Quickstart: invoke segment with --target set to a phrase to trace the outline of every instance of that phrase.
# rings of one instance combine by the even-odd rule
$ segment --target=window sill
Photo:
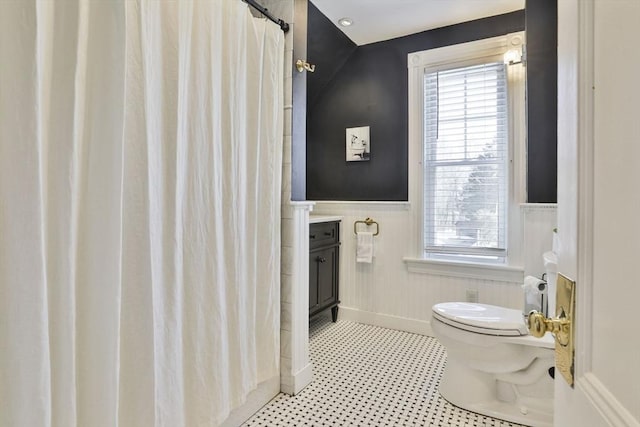
[[[524,277],[524,271],[522,267],[515,267],[504,265],[498,265],[464,262],[434,260],[422,258],[417,258],[405,257],[403,260],[407,266],[408,271],[414,273],[429,274],[442,276],[467,278],[515,283],[523,283]]]

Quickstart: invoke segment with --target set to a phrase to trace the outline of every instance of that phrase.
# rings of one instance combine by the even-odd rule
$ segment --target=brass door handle
[[[541,313],[534,310],[529,313],[528,318],[528,328],[532,336],[542,338],[546,332],[552,332],[555,336],[555,361],[556,367],[560,372],[569,385],[573,387],[574,381],[574,369],[575,363],[574,356],[575,340],[573,329],[575,326],[575,293],[576,283],[560,273],[557,275],[556,292],[556,318],[547,318]]]
[[[560,345],[567,345],[569,341],[570,331],[570,320],[564,317],[558,318],[547,318],[540,312],[533,310],[528,314],[528,328],[531,334],[535,337],[540,338],[544,336],[546,332],[550,332],[555,335]]]

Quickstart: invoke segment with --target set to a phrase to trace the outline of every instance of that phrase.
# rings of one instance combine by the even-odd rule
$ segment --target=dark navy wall
[[[527,0],[526,5],[527,70],[528,126],[527,130],[528,152],[527,163],[528,167],[527,184],[528,201],[532,203],[557,202],[557,0]]]
[[[340,71],[345,63],[358,47],[324,15],[311,3],[308,3],[308,30],[307,43],[312,48],[308,50],[307,60],[316,66],[317,72],[307,74],[307,111],[317,102],[318,97],[326,88]]]
[[[307,200],[362,200],[403,201],[408,199],[408,84],[407,53],[466,42],[524,30],[524,10],[507,14],[441,28],[391,40],[357,47],[338,71],[318,68],[307,78],[308,94],[314,94],[315,100],[307,105]],[[369,161],[345,162],[345,128],[370,125],[371,157]],[[313,15],[322,13],[309,6],[308,34],[312,35],[318,31],[342,33],[332,24],[315,27],[322,19]],[[316,51],[327,48],[316,44],[314,39],[308,38],[308,54],[312,62]],[[328,82],[320,76],[324,73],[334,74]]]
[[[350,51],[342,33],[310,3],[309,7],[308,50],[309,62],[320,64],[329,54],[329,60],[337,65],[333,67],[317,67],[316,72],[308,75],[307,84],[308,102],[307,106],[306,195],[308,200],[360,200],[403,201],[408,199],[408,99],[407,53],[497,36],[525,29],[525,11],[520,11],[428,31],[391,40],[358,47]],[[371,160],[362,162],[345,162],[345,128],[370,125]],[[529,165],[529,192],[538,195],[551,187],[555,196],[555,163],[549,162],[545,170]],[[548,112],[547,105],[528,107],[529,122],[535,122],[541,108]],[[549,151],[552,144],[555,154],[555,140],[545,138],[533,148]],[[535,179],[539,174],[552,175],[554,181]],[[533,70],[528,66],[527,72],[537,74],[535,62]],[[555,119],[550,126],[555,130]],[[326,34],[318,38],[318,33]]]

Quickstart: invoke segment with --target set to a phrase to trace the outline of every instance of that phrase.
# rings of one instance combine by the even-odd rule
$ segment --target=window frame
[[[464,264],[483,265],[521,265],[522,261],[521,225],[519,207],[526,199],[525,179],[526,164],[525,83],[524,62],[507,66],[508,106],[508,161],[507,195],[506,256],[493,258],[468,256],[461,253],[445,254],[428,254],[426,250],[427,243],[425,239],[425,174],[423,158],[424,148],[424,79],[425,71],[431,72],[492,62],[503,61],[504,55],[508,50],[519,49],[524,54],[525,32],[518,32],[496,37],[408,54],[409,90],[409,181],[411,203],[419,208],[414,224],[420,234],[415,251],[418,256],[410,259],[419,261],[450,262],[454,265]]]

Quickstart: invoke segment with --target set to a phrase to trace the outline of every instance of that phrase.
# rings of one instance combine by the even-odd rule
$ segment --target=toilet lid
[[[473,332],[501,336],[521,336],[528,335],[528,330],[521,311],[512,309],[485,304],[457,302],[435,304],[432,310],[434,318],[455,327]]]

